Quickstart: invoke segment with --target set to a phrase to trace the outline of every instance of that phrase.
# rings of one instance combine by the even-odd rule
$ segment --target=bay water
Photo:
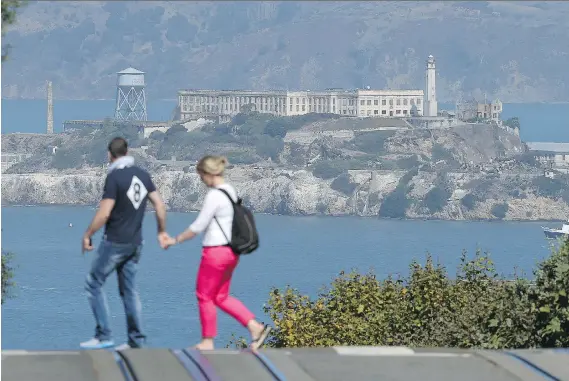
[[[476,248],[490,252],[498,270],[505,275],[512,274],[516,267],[530,276],[535,263],[549,255],[549,243],[545,240],[539,222],[473,222],[382,220],[374,218],[340,217],[302,217],[257,215],[261,244],[259,250],[242,258],[235,274],[231,292],[240,299],[263,320],[268,321],[262,306],[268,299],[271,287],[292,286],[307,294],[316,295],[321,287],[329,283],[340,271],[354,269],[364,272],[373,269],[381,279],[390,274],[407,274],[409,265],[414,258],[423,263],[427,250],[454,275],[463,248],[473,255]],[[49,206],[45,207],[2,207],[2,250],[14,252],[15,280],[14,296],[2,306],[2,349],[77,349],[80,341],[90,338],[94,330],[94,321],[82,286],[94,253],[80,254],[81,237],[95,212],[94,207]],[[145,245],[138,275],[138,284],[143,306],[143,323],[149,346],[179,348],[192,345],[200,339],[200,328],[195,293],[195,282],[200,256],[200,240],[196,239],[165,251],[159,248],[156,238],[155,214],[147,213],[144,223]],[[115,341],[120,342],[126,339],[124,314],[118,293],[116,277],[113,273],[105,286],[112,316],[111,320]],[[232,332],[243,336],[246,330],[220,311],[217,346],[225,346]],[[178,234],[196,218],[196,213],[169,213],[167,223],[170,234]],[[100,241],[101,232],[94,237],[95,245]]]

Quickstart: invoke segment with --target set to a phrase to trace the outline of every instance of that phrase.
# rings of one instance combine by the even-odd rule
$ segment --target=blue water
[[[567,116],[569,112],[569,103],[557,104],[504,104],[503,120],[515,116],[519,117],[521,125],[521,138],[525,141],[538,141],[569,142],[569,122]],[[2,133],[25,132],[44,132],[46,128],[46,112],[47,104],[45,100],[10,100],[2,99]],[[113,100],[85,101],[61,100],[54,100],[54,128],[56,132],[62,131],[62,125],[65,120],[78,119],[102,119],[113,116],[115,104]],[[176,100],[159,100],[147,102],[149,120],[158,121],[169,120],[176,105]],[[454,105],[440,104],[440,109],[454,109]]]
[[[536,262],[548,255],[548,246],[538,223],[495,222],[393,221],[346,217],[296,217],[257,215],[262,247],[258,251],[242,259],[234,278],[231,292],[264,319],[262,307],[272,286],[281,287],[289,284],[313,295],[340,271],[354,268],[363,271],[374,269],[381,278],[390,273],[407,273],[412,258],[423,260],[428,250],[454,274],[463,248],[473,252],[478,248],[490,251],[499,271],[507,275],[513,273],[515,267],[529,273]],[[83,289],[83,282],[93,254],[82,256],[80,250],[80,237],[95,212],[88,207],[2,207],[2,249],[15,252],[16,282],[15,298],[8,300],[2,307],[2,349],[72,349],[93,334],[94,323]],[[155,239],[154,214],[147,214],[144,226],[146,242],[138,279],[143,307],[145,329],[152,347],[184,347],[199,341],[200,329],[194,293],[195,277],[200,256],[200,244],[198,240],[162,252]],[[112,313],[112,324],[117,342],[125,339],[124,315],[118,295],[116,279],[112,275],[105,287]],[[224,314],[219,313],[220,334],[217,344],[224,346],[232,332],[244,334],[245,330]],[[188,226],[195,217],[194,213],[170,213],[168,217],[168,230],[174,235]],[[100,233],[93,241],[99,241]]]

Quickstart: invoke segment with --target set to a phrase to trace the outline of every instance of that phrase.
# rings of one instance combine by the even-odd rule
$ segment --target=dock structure
[[[330,348],[305,348],[263,349],[256,353],[249,350],[231,350],[199,351],[191,349],[129,349],[120,351],[102,350],[68,351],[2,351],[2,381],[40,380],[45,381],[306,381],[397,381],[410,380],[433,381],[554,381],[569,380],[569,349],[547,350],[517,350],[505,351],[438,349],[412,349],[405,347],[334,347]]]

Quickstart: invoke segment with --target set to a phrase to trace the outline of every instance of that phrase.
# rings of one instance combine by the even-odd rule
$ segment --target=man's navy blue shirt
[[[136,166],[127,167],[116,169],[107,175],[102,196],[103,199],[114,199],[115,203],[105,227],[105,233],[107,241],[118,243],[125,243],[140,244],[142,241],[142,224],[148,198],[148,194],[156,190],[149,174],[144,170]]]

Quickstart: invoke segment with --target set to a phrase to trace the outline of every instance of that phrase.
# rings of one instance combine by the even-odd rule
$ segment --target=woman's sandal
[[[249,346],[252,350],[255,350],[261,347],[268,336],[272,328],[268,325],[264,325],[264,328],[260,335],[257,339],[252,340]]]

